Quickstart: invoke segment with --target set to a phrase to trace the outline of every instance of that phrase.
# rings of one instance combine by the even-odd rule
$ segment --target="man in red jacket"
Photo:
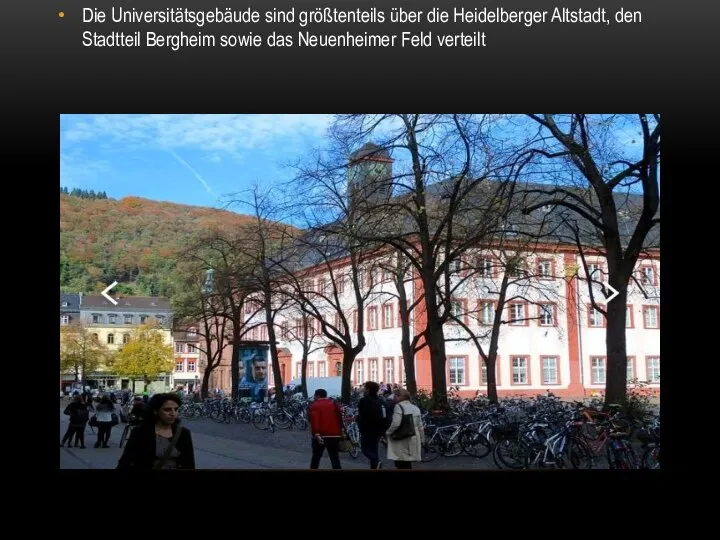
[[[343,432],[342,413],[338,404],[327,397],[327,391],[323,389],[317,389],[314,395],[314,401],[311,405],[308,412],[310,428],[312,435],[312,456],[310,469],[317,469],[326,447],[333,469],[341,469],[338,448],[339,441]]]

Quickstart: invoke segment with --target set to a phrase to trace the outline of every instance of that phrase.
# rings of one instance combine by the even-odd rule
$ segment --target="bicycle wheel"
[[[480,459],[488,456],[492,449],[491,445],[486,437],[476,432],[466,431],[459,436],[459,442],[462,449],[465,453],[473,457]]]
[[[526,468],[528,460],[528,449],[516,439],[510,438],[503,438],[497,442],[493,450],[493,460],[498,468],[508,468],[518,470]]]

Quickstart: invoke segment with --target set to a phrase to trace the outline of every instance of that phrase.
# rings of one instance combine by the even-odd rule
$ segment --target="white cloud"
[[[94,181],[102,175],[107,174],[112,170],[109,162],[105,160],[88,159],[80,153],[61,152],[60,157],[60,185],[69,188],[86,188],[91,187]]]
[[[101,143],[112,142],[138,148],[153,145],[168,150],[189,149],[205,151],[211,154],[212,161],[219,160],[223,153],[237,157],[246,151],[264,151],[281,144],[290,146],[302,136],[320,137],[324,134],[333,117],[329,115],[279,115],[259,114],[255,115],[98,115],[90,117],[80,117],[76,121],[72,115],[63,117],[66,127],[61,133],[61,145],[69,147],[76,143],[90,141]]]

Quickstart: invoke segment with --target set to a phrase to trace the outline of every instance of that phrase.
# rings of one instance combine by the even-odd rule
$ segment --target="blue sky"
[[[289,161],[302,157],[325,141],[326,130],[334,118],[330,115],[62,115],[60,122],[60,186],[106,192],[109,197],[118,199],[130,195],[152,199],[200,206],[221,207],[225,196],[248,188],[257,182],[265,183],[287,180],[293,175],[284,165]]]

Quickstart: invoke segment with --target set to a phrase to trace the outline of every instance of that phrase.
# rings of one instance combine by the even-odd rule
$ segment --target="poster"
[[[239,382],[238,393],[238,398],[250,398],[255,402],[260,402],[267,401],[268,397],[268,363],[269,351],[267,347],[253,346],[240,348],[240,356],[238,364],[239,370],[239,374],[238,378]]]

